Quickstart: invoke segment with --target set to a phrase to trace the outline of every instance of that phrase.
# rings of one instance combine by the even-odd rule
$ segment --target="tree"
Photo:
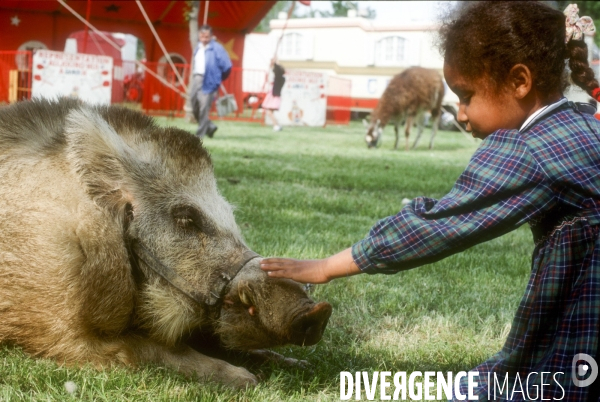
[[[283,11],[288,12],[288,11],[292,5],[293,1],[283,0],[284,1],[279,1],[270,9],[257,26],[254,30],[254,32],[269,32],[270,30],[269,24],[271,20],[279,18],[278,17],[279,12]]]
[[[358,2],[354,1],[331,1],[331,7],[333,8],[333,12],[328,15],[323,15],[323,17],[344,17],[348,15],[348,11],[352,10],[356,10],[356,14],[364,16],[365,18],[374,19],[376,14],[374,10],[370,7],[367,7],[366,9],[359,12],[358,7]]]
[[[370,19],[374,19],[376,16],[376,11],[368,7],[363,10],[359,10],[358,2],[354,1],[331,1],[332,11],[320,12],[318,13],[323,17],[346,17],[349,10],[356,10],[358,15]]]
[[[356,10],[358,15],[370,19],[374,19],[376,16],[376,11],[369,7],[359,10],[358,2],[354,1],[332,1],[330,2],[332,9],[331,11],[324,11],[312,9],[306,10],[308,8],[303,6],[295,7],[291,18],[309,18],[322,17],[326,18],[331,17],[346,17],[349,10]],[[279,12],[283,11],[288,12],[293,2],[288,0],[279,0],[269,11],[254,30],[256,32],[269,32],[269,22],[274,19],[277,19]]]

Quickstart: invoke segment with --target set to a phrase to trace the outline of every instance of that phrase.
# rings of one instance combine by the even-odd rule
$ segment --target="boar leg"
[[[239,388],[243,388],[256,385],[257,381],[256,377],[244,368],[235,366],[223,361],[203,355],[186,345],[182,345],[171,349],[161,345],[156,344],[151,341],[143,343],[136,342],[134,348],[134,359],[140,364],[156,363],[163,364],[189,376],[196,376],[202,381],[213,380],[230,387]]]
[[[257,381],[256,377],[244,368],[232,365],[224,361],[206,356],[185,345],[181,344],[174,347],[168,347],[145,337],[132,335],[110,340],[95,338],[79,339],[79,347],[71,343],[75,350],[85,350],[84,354],[76,357],[72,356],[54,356],[68,364],[80,364],[84,362],[90,363],[98,368],[109,367],[119,363],[128,366],[136,368],[149,364],[153,364],[168,367],[201,381],[214,381],[233,388],[243,388],[256,385]]]
[[[148,340],[141,342],[137,340],[133,342],[131,350],[133,353],[133,360],[139,364],[146,364],[150,363],[163,364],[187,375],[196,376],[202,381],[211,380],[236,388],[243,388],[256,385],[257,381],[256,377],[244,368],[234,366],[224,361],[216,359],[203,355],[186,345],[181,345],[175,348],[168,348]]]
[[[310,370],[311,366],[306,360],[301,360],[290,358],[270,350],[259,349],[261,350],[252,350],[247,353],[253,358],[260,361],[262,364],[272,362],[279,365],[295,368],[299,368],[303,369]]]
[[[224,348],[221,344],[219,339],[216,335],[205,332],[196,331],[184,342],[193,349],[200,353],[229,362],[233,364],[251,368],[252,369],[259,369],[261,365],[272,363],[293,368],[310,369],[311,365],[307,361],[290,358],[270,350],[263,349],[249,350],[236,350]]]

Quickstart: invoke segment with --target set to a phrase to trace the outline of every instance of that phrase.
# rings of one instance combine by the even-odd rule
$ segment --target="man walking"
[[[212,138],[218,127],[213,122],[209,120],[209,112],[214,98],[220,86],[221,82],[227,78],[231,71],[232,64],[226,50],[218,43],[214,40],[211,26],[203,25],[199,29],[199,42],[194,54],[193,61],[193,83],[191,95],[191,103],[194,116],[198,123],[198,127],[196,135],[203,139],[205,134]]]

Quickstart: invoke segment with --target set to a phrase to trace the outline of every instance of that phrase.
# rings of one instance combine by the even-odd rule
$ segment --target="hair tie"
[[[595,100],[600,101],[600,88],[596,88],[592,90],[592,96]]]
[[[566,34],[565,43],[568,43],[570,39],[581,40],[584,34],[592,35],[595,31],[594,23],[591,17],[585,16],[580,18],[578,14],[579,10],[577,4],[569,4],[564,11],[564,15],[566,16]]]

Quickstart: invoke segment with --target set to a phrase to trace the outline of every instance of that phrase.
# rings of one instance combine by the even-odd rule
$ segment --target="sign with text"
[[[61,97],[70,97],[94,104],[110,104],[111,100],[113,61],[112,57],[86,54],[75,54],[44,50],[37,50],[33,57],[32,97],[55,99]]]
[[[293,70],[288,70],[285,75],[286,81],[281,93],[281,102],[280,109],[274,113],[276,118],[280,125],[317,126],[324,126],[326,121],[326,110],[327,106],[326,85],[327,75],[323,73]]]

